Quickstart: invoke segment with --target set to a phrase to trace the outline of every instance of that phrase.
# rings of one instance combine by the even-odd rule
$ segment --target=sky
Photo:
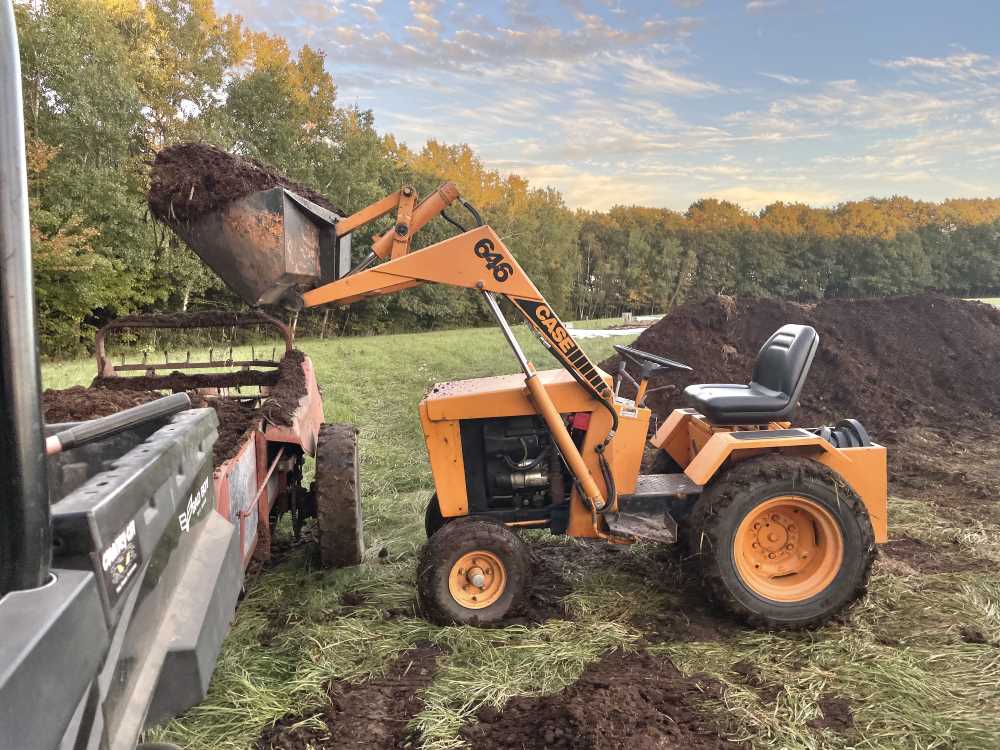
[[[471,145],[488,167],[525,176],[533,185],[557,187],[570,207],[602,210],[619,203],[684,209],[702,196],[729,199],[752,211],[777,200],[825,206],[870,196],[906,195],[921,199],[1000,196],[1000,5],[992,0],[662,0],[444,1],[436,0],[217,0],[220,10],[242,14],[252,28],[284,36],[295,48],[305,44],[324,51],[342,104],[374,110],[377,127],[418,150],[428,138]]]

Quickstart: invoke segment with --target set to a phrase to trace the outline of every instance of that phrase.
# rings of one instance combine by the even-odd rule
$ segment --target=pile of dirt
[[[326,198],[305,186],[291,180],[256,160],[235,156],[206,143],[182,143],[161,150],[156,156],[152,166],[151,180],[147,200],[152,214],[165,223],[176,226],[188,223],[233,201],[253,193],[281,186],[337,214],[343,213]]]
[[[720,685],[707,677],[686,677],[668,660],[643,652],[632,655],[614,652],[588,668],[578,680],[557,694],[538,698],[516,697],[508,701],[501,712],[491,709],[480,710],[478,723],[464,727],[461,735],[475,750],[545,748],[573,748],[582,750],[676,748],[688,750],[734,750],[745,746],[721,737],[717,725],[700,706],[707,696],[719,697]]]
[[[845,417],[859,418],[877,440],[890,441],[915,424],[945,429],[959,429],[967,422],[1000,413],[1000,311],[988,305],[932,295],[871,299],[832,299],[809,305],[763,299],[716,297],[678,307],[634,340],[633,347],[690,364],[692,372],[655,378],[650,387],[669,386],[650,395],[647,404],[661,417],[684,403],[682,389],[691,383],[748,382],[759,346],[784,323],[810,324],[820,333],[820,345],[802,394],[797,422],[809,425],[832,424]],[[608,373],[617,371],[617,356],[600,364]]]
[[[417,694],[431,683],[434,675],[436,658],[439,652],[436,647],[425,645],[409,650],[400,656],[384,678],[358,683],[332,682],[327,689],[329,704],[312,714],[297,714],[284,717],[263,733],[256,744],[257,750],[296,750],[308,748],[336,748],[346,750],[389,750],[419,746],[419,740],[406,725],[424,707]],[[326,725],[323,730],[310,725],[296,726],[314,714]]]
[[[156,399],[164,394],[146,391],[119,391],[102,388],[85,388],[81,386],[74,386],[63,390],[49,389],[45,390],[42,397],[42,408],[44,421],[49,424],[83,421],[111,415]]]

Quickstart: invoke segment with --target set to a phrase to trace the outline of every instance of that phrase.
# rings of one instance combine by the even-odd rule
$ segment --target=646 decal
[[[486,261],[486,268],[492,272],[494,279],[498,282],[505,282],[513,275],[514,271],[511,265],[503,260],[503,255],[495,251],[494,243],[488,238],[483,238],[477,242],[474,249],[476,255]]]

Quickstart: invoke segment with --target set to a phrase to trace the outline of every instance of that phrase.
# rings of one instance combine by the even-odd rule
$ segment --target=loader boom
[[[532,401],[545,421],[567,464],[579,483],[586,502],[596,511],[603,511],[613,500],[604,497],[569,434],[566,426],[538,378],[534,368],[522,352],[495,300],[495,296],[505,297],[521,315],[558,361],[592,397],[609,410],[613,417],[612,429],[597,451],[601,454],[613,438],[617,417],[612,403],[613,395],[598,369],[576,342],[562,321],[491,227],[483,225],[415,252],[409,252],[410,227],[400,223],[375,241],[372,254],[382,258],[391,252],[391,259],[373,267],[365,267],[342,278],[304,293],[302,299],[306,308],[334,302],[343,305],[432,283],[472,289],[482,293],[520,363]],[[457,190],[449,182],[412,210],[414,218],[419,217],[421,226],[445,209],[450,201],[443,198],[458,199]],[[399,205],[401,214],[411,212],[413,193],[404,196],[405,187],[398,195],[407,200],[394,202],[392,196],[358,213],[368,220]],[[400,224],[407,239],[402,248],[391,237],[400,235]],[[353,216],[343,221],[352,229],[359,225]]]

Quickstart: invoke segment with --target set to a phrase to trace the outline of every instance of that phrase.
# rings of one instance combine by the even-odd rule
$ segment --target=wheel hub
[[[449,591],[457,603],[469,609],[482,609],[495,603],[503,594],[506,588],[506,571],[498,556],[486,550],[478,550],[463,555],[453,564],[449,577]]]
[[[798,496],[780,496],[763,502],[741,522],[733,541],[734,559],[738,573],[746,586],[760,596],[777,601],[800,601],[816,595],[832,582],[843,563],[843,541],[840,530],[831,514],[810,498]]]

